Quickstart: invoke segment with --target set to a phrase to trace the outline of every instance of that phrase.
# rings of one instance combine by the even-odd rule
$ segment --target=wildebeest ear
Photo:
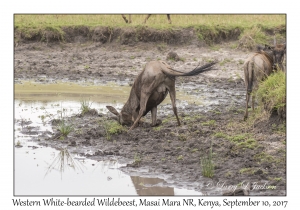
[[[264,50],[272,50],[273,47],[269,46],[270,45],[265,44],[265,46]]]
[[[263,50],[264,47],[260,45],[257,45],[256,47],[257,51],[259,51]]]
[[[110,106],[106,106],[107,109],[112,113],[117,116],[119,116],[119,113],[118,112],[114,107]]]

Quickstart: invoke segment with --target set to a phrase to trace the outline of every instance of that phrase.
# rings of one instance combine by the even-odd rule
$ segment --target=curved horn
[[[121,117],[120,113],[113,107],[111,106],[106,106],[107,109],[112,113],[118,117],[117,120],[120,124],[121,123],[120,119]]]

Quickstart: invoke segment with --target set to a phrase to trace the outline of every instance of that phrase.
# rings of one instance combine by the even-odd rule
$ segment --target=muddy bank
[[[194,44],[200,46],[218,44],[229,41],[237,40],[246,28],[242,26],[231,26],[218,25],[214,27],[211,27],[203,25],[199,25],[191,26],[186,28],[178,27],[156,29],[143,25],[138,26],[124,27],[95,26],[97,27],[81,26],[67,26],[56,28],[57,27],[41,28],[21,28],[15,27],[14,38],[15,36],[15,44],[33,42],[56,43],[58,42],[73,43],[97,42],[101,44],[112,43],[117,43],[123,45],[135,45],[140,42],[145,43],[153,42],[151,43],[162,42],[176,46]],[[262,32],[270,36],[274,34],[274,30],[277,34],[286,35],[286,25],[280,25],[273,28],[258,26],[257,27],[261,28]]]
[[[133,45],[139,42],[162,42],[173,45],[192,44],[205,44],[220,43],[221,41],[236,40],[242,32],[242,29],[238,27],[230,29],[227,29],[223,27],[216,27],[214,30],[210,28],[202,26],[197,27],[183,28],[156,29],[145,26],[129,27],[117,28],[119,27],[108,27],[100,26],[96,27],[80,26],[70,27],[66,26],[61,28],[45,29],[21,29],[15,28],[15,43],[24,42],[42,42],[51,43],[55,42],[80,43],[84,43],[88,41],[97,42],[102,44],[109,43],[117,43],[123,45]]]
[[[154,128],[150,127],[150,115],[145,116],[142,125],[131,132],[127,132],[128,128],[116,126],[111,115],[96,110],[85,115],[73,115],[64,118],[65,123],[73,126],[73,131],[64,138],[57,129],[60,120],[52,120],[53,132],[37,132],[38,136],[35,140],[41,144],[57,148],[66,147],[72,152],[97,160],[109,159],[112,155],[133,160],[121,170],[131,174],[138,174],[163,178],[168,186],[185,187],[196,190],[209,195],[222,195],[232,186],[240,187],[249,183],[250,188],[250,195],[286,195],[285,132],[285,124],[275,116],[263,118],[252,126],[243,121],[244,103],[245,96],[242,66],[244,60],[250,52],[232,48],[238,44],[234,41],[221,44],[213,48],[194,45],[175,46],[162,43],[140,43],[132,45],[104,44],[95,42],[47,44],[43,43],[20,43],[15,48],[15,83],[22,83],[29,80],[44,84],[62,82],[73,82],[83,85],[89,84],[98,85],[111,82],[130,87],[138,73],[142,70],[144,65],[151,60],[165,60],[173,67],[178,70],[187,71],[194,69],[199,63],[203,64],[211,60],[216,59],[220,61],[216,66],[215,70],[210,71],[196,77],[180,78],[176,81],[176,89],[184,90],[187,94],[203,97],[212,102],[200,106],[192,103],[179,106],[178,110],[182,126],[177,127],[170,103],[158,106],[158,118],[163,121],[162,125]],[[212,147],[215,169],[213,179],[203,177],[200,162],[207,154]],[[170,51],[176,52],[180,57],[176,60],[167,60],[167,56]],[[31,125],[24,125],[24,133],[27,127]],[[31,127],[29,131],[36,131]]]

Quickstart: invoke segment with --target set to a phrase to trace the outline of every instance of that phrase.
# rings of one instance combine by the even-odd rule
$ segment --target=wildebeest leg
[[[172,104],[174,114],[175,114],[178,124],[178,126],[180,126],[180,122],[178,117],[176,103],[176,94],[175,87],[170,87],[169,92]]]
[[[248,62],[244,64],[244,74],[245,78],[246,94],[246,107],[244,116],[244,120],[246,120],[248,117],[248,107],[251,91],[252,93],[253,74],[252,76],[253,70],[253,62]]]
[[[245,112],[244,119],[245,121],[248,117],[248,106],[250,95],[247,91],[246,96],[246,107]]]
[[[122,14],[122,17],[127,24],[128,22],[128,21],[125,15]]]
[[[137,117],[134,122],[134,124],[130,127],[129,131],[136,127],[137,127],[139,121],[143,115],[146,110],[146,108],[147,102],[150,96],[150,94],[148,93],[142,93],[144,92],[141,93],[140,108],[139,113]]]
[[[170,18],[170,14],[167,14],[167,16],[169,24],[171,24],[172,23]]]
[[[167,16],[169,24],[173,23],[171,21],[170,14],[167,14]],[[151,15],[152,14],[148,14],[145,19],[144,21],[144,25],[145,24],[147,20],[148,20]]]
[[[255,97],[256,96],[252,95],[252,111],[254,111],[254,107]]]
[[[144,25],[145,24],[147,20],[148,20],[151,15],[152,14],[148,14],[145,19],[144,21]]]
[[[153,127],[156,126],[157,111],[157,106],[156,106],[152,108],[151,111],[152,122],[151,126]]]
[[[131,23],[131,15],[129,15],[129,19],[128,21],[125,15],[122,15],[122,16],[126,23]]]

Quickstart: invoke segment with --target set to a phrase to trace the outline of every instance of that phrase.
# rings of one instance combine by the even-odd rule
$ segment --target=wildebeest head
[[[257,46],[257,50],[259,51],[263,51],[268,54],[268,55],[272,57],[273,61],[272,65],[275,70],[279,69],[284,70],[283,65],[284,56],[286,52],[286,44],[277,44],[274,46],[265,45],[264,47],[261,46]]]
[[[110,106],[106,106],[108,110],[112,113],[117,116],[117,121],[122,125],[128,125],[132,124],[132,115],[122,110],[120,114],[114,107]]]
[[[284,70],[283,68],[283,64],[284,56],[286,52],[286,44],[277,44],[277,46],[276,44],[274,48],[273,46],[273,53],[274,65],[275,69],[281,68],[279,69]]]

